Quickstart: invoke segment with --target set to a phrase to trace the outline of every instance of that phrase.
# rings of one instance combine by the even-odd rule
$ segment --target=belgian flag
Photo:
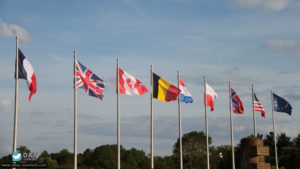
[[[175,101],[176,101],[178,96],[180,93],[180,89],[176,87],[166,80],[160,77],[154,73],[153,74],[153,98],[155,98],[164,102]]]

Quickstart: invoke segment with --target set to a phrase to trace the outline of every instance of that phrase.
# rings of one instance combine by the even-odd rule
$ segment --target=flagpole
[[[254,86],[252,83],[252,107],[253,115],[254,129],[254,137],[257,137],[256,130],[256,117],[254,109]]]
[[[207,157],[207,169],[210,169],[210,165],[209,160],[210,162],[209,157],[209,144],[208,129],[208,125],[207,110],[207,106],[206,91],[206,76],[204,76],[204,99],[205,107],[204,105],[205,109],[205,119],[206,135],[206,141]]]
[[[74,77],[73,81],[74,87],[74,167],[72,168],[77,169],[77,96],[76,79],[76,59],[77,61],[76,54],[76,50],[74,50]]]
[[[151,64],[151,88],[152,86],[151,95],[151,107],[150,105],[151,113],[151,144],[150,148],[151,158],[151,169],[154,169],[154,164],[153,149],[153,67]]]
[[[231,88],[231,82],[229,79],[229,93],[230,107],[229,105],[230,109],[230,117],[231,133],[231,141],[232,157],[232,169],[235,169],[235,165],[234,150],[234,138],[233,127],[232,112],[232,103]]]
[[[118,153],[117,157],[118,155],[117,159],[118,157],[117,161],[118,169],[122,168],[120,166],[121,161],[120,154],[120,102],[119,98],[120,100],[119,91],[119,59],[117,59],[117,145]]]
[[[15,71],[15,99],[14,116],[14,125],[13,142],[13,152],[16,152],[17,142],[17,134],[18,118],[18,85],[19,69],[19,51],[18,36],[16,36],[16,54]]]
[[[276,130],[275,121],[274,106],[273,91],[272,89],[271,91],[272,105],[272,112],[273,124],[273,128],[274,142],[275,154],[276,168],[277,169],[278,169],[278,159],[277,152],[276,137]]]
[[[182,134],[181,119],[181,106],[180,97],[180,93],[178,96],[178,109],[179,125],[179,140],[180,156],[180,169],[183,169],[183,162],[182,147]],[[178,89],[180,85],[180,75],[178,70],[177,72],[178,84]]]

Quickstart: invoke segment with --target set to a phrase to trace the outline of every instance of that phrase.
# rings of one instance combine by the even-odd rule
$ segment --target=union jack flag
[[[231,102],[232,106],[231,104],[234,113],[241,114],[243,114],[244,110],[243,104],[236,92],[231,88],[230,95],[231,93]]]
[[[98,97],[101,101],[103,97],[104,81],[101,79],[97,76],[90,70],[88,69],[78,61],[76,59],[76,88],[81,88],[85,89],[85,93],[89,93],[87,94],[94,97]]]
[[[259,101],[257,98],[255,92],[254,94],[254,100],[253,105],[254,111],[261,112],[261,116],[265,118],[265,110],[263,106]]]

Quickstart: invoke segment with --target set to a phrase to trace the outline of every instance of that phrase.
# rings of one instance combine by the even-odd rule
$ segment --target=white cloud
[[[232,0],[232,3],[238,6],[248,8],[263,8],[269,10],[278,11],[282,10],[288,6],[292,1],[293,0]]]
[[[18,36],[20,40],[22,40],[26,42],[30,40],[30,36],[28,32],[23,28],[17,25],[13,24],[9,24],[5,23],[0,17],[0,36],[7,37],[14,37]]]
[[[11,111],[12,105],[12,101],[10,99],[6,99],[0,98],[0,112],[6,112]]]
[[[271,40],[264,44],[264,45],[266,49],[271,51],[274,52],[279,52],[287,55],[294,56],[300,56],[300,42],[297,42],[293,40]]]

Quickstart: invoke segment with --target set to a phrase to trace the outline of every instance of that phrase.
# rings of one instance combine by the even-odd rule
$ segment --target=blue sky
[[[186,0],[143,1],[133,0],[107,1],[30,1],[2,0],[0,4],[0,138],[0,156],[11,153],[12,145],[14,88],[15,35],[21,36],[20,47],[33,66],[37,77],[38,90],[29,104],[28,99],[29,92],[24,80],[19,81],[19,124],[18,145],[27,145],[32,151],[39,152],[46,150],[53,153],[67,147],[72,153],[73,135],[73,100],[72,79],[73,49],[77,50],[80,61],[106,82],[103,102],[88,96],[82,90],[78,90],[78,146],[80,153],[87,148],[94,148],[101,144],[116,144],[116,107],[115,80],[116,58],[120,59],[120,67],[135,76],[149,87],[150,65],[153,64],[155,73],[176,84],[176,71],[180,70],[183,79],[194,98],[194,104],[182,105],[183,133],[195,130],[204,131],[203,82],[203,75],[207,76],[208,83],[215,89],[219,96],[216,102],[215,112],[209,112],[209,134],[212,138],[214,145],[230,144],[230,134],[228,100],[228,80],[232,80],[232,86],[238,93],[244,103],[245,109],[244,115],[233,115],[234,125],[235,143],[238,143],[240,139],[253,133],[251,101],[251,84],[254,83],[257,96],[263,104],[267,112],[267,119],[262,119],[257,112],[258,133],[265,134],[272,130],[270,89],[274,89],[275,93],[285,98],[294,106],[292,117],[277,112],[277,132],[285,132],[292,137],[296,137],[300,132],[299,116],[300,90],[299,70],[300,52],[300,2],[296,0],[214,0],[208,1]],[[149,93],[142,96],[121,96],[121,144],[126,148],[136,147],[149,153],[150,142],[150,106]],[[170,155],[174,144],[178,136],[177,119],[177,103],[164,103],[154,100],[154,129],[155,146],[154,151],[156,155]]]

